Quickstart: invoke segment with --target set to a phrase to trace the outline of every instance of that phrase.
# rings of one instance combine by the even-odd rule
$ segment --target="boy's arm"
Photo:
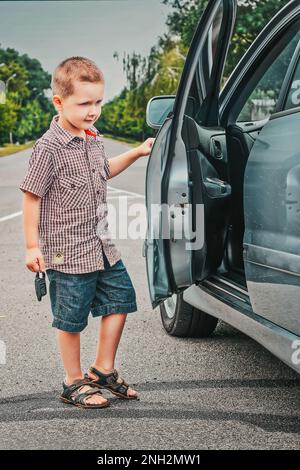
[[[153,144],[155,139],[153,138],[149,138],[140,145],[124,153],[112,158],[107,160],[109,167],[109,173],[108,179],[113,177],[117,175],[123,171],[140,157],[149,155]]]
[[[32,149],[32,153],[29,162],[28,171],[19,188],[24,193],[23,198],[23,223],[26,251],[26,265],[28,269],[34,272],[45,271],[45,265],[43,257],[39,247],[39,235],[38,230],[40,211],[40,206],[41,200],[46,194],[51,187],[54,175],[52,159],[52,156],[45,143],[37,140]]]
[[[108,160],[109,170],[110,175],[109,178],[111,178],[117,175],[123,171],[129,166],[137,160],[140,156],[136,147],[133,149],[128,151],[124,153],[112,158]]]
[[[45,265],[43,257],[39,247],[39,236],[38,229],[41,197],[38,196],[30,192],[26,191],[23,196],[23,227],[25,243],[26,253],[26,265],[28,269],[34,272],[45,271]]]

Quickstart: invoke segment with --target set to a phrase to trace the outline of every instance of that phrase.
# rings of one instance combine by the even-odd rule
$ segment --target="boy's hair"
[[[91,60],[85,57],[75,56],[63,60],[55,69],[52,76],[51,86],[53,95],[57,94],[64,98],[66,98],[74,93],[74,89],[73,82],[76,80],[94,83],[99,82],[104,83],[104,77],[103,73],[97,65]]]

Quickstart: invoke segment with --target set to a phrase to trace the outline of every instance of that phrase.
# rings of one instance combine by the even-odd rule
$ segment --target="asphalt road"
[[[0,449],[95,449],[99,450],[128,449],[298,449],[300,440],[299,376],[257,343],[228,325],[221,322],[212,338],[203,340],[170,337],[165,333],[160,320],[159,308],[152,310],[148,295],[145,266],[145,260],[142,256],[142,239],[120,239],[116,241],[136,289],[139,311],[128,315],[118,351],[115,365],[122,377],[139,391],[139,402],[122,400],[104,391],[104,395],[112,401],[109,409],[83,410],[61,403],[58,399],[64,374],[56,344],[55,330],[51,326],[51,315],[49,295],[37,302],[34,291],[34,274],[26,268],[21,213],[22,192],[17,188],[26,171],[30,149],[17,154],[0,158],[0,263],[1,269],[0,324],[0,339],[6,345],[6,364],[0,365],[1,380],[0,391]],[[144,179],[147,157],[137,161],[125,172],[109,181],[109,201],[117,206],[120,196],[130,193],[129,203],[144,203]],[[89,325],[82,335],[82,367],[87,368],[93,359],[96,343],[98,320],[90,318]],[[109,158],[127,150],[129,146],[106,139],[105,146]]]

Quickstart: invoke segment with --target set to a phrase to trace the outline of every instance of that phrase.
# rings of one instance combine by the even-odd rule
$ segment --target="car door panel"
[[[158,303],[165,299],[166,292],[172,294],[174,283],[177,291],[189,286],[196,281],[202,280],[216,270],[222,259],[225,241],[225,229],[229,211],[229,202],[231,191],[230,185],[220,179],[220,175],[207,156],[211,135],[206,133],[204,137],[201,127],[189,116],[185,116],[182,132],[182,143],[181,151],[177,151],[177,158],[173,157],[169,175],[167,199],[167,204],[160,204],[164,199],[162,194],[163,190],[163,175],[166,168],[166,156],[165,149],[168,145],[168,140],[172,123],[170,119],[165,122],[154,144],[160,151],[153,150],[153,154],[147,166],[148,182],[151,178],[151,185],[146,184],[146,200],[148,220],[148,231],[144,246],[144,253],[147,257],[147,272],[151,298]],[[176,227],[183,227],[186,223],[189,227],[186,233],[191,235],[180,238],[176,232]],[[166,242],[168,246],[169,259],[167,257]],[[218,134],[218,138],[222,137],[224,143],[225,136]],[[197,249],[192,245],[197,242]],[[164,216],[164,223],[160,222]],[[159,212],[161,206],[164,210]],[[189,250],[186,245],[191,245]],[[198,237],[192,237],[196,233]]]
[[[227,269],[243,273],[244,269],[243,256],[244,216],[243,193],[244,189],[244,174],[248,158],[255,141],[258,137],[261,130],[266,121],[258,123],[238,123],[227,127],[226,136],[227,151],[230,156],[227,167],[228,175],[227,179],[231,185],[232,191],[232,202],[230,222],[228,226],[227,243],[227,250],[226,257]]]
[[[212,137],[216,134],[212,131],[212,136],[205,130],[205,136],[202,127],[197,124],[194,120],[187,118],[183,130],[183,137],[188,154],[190,173],[192,180],[192,203],[193,207],[202,205],[203,211],[204,220],[203,227],[203,238],[205,247],[202,251],[195,250],[193,264],[193,281],[200,281],[214,273],[222,260],[224,250],[227,221],[229,216],[230,204],[231,188],[227,181],[223,164],[222,163],[223,174],[217,164],[221,162],[218,158],[217,162],[209,153],[209,146]],[[225,136],[218,134],[218,139],[224,142]],[[196,220],[195,216],[192,220]]]
[[[171,290],[164,252],[164,240],[160,232],[161,226],[160,222],[157,218],[161,217],[161,213],[155,209],[160,207],[162,198],[161,193],[161,185],[162,177],[166,161],[166,151],[169,145],[170,134],[172,119],[167,119],[157,135],[147,166],[147,173],[149,176],[146,180],[146,203],[148,216],[147,237],[144,243],[143,254],[147,259],[147,274],[150,297],[158,302],[166,297],[166,293],[171,292]],[[151,185],[149,183],[151,177]]]

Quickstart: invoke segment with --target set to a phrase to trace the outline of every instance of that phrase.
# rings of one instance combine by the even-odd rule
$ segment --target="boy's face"
[[[103,99],[104,87],[103,83],[98,82],[96,83],[74,81],[74,93],[66,98],[62,98],[58,95],[53,95],[53,103],[57,110],[63,118],[67,120],[70,124],[79,129],[87,129],[97,121],[101,113],[101,107]]]

